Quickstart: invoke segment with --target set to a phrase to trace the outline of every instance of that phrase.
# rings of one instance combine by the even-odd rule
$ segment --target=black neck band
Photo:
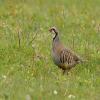
[[[55,40],[58,34],[59,33],[55,32],[55,37],[52,39]]]

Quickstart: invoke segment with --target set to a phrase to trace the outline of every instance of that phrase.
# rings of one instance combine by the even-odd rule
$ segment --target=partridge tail
[[[79,57],[78,63],[84,63],[88,61],[84,59]]]

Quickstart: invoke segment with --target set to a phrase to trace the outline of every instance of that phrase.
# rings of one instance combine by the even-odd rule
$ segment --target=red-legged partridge
[[[58,32],[55,27],[52,27],[49,31],[54,35],[52,45],[52,54],[53,60],[56,65],[63,70],[63,73],[67,72],[67,74],[69,70],[74,67],[80,62],[82,61],[80,58],[68,49],[64,47],[64,46],[61,42],[59,38],[59,36]]]

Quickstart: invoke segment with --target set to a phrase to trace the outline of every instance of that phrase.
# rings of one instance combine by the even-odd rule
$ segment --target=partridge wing
[[[60,61],[61,63],[65,63],[69,64],[73,63],[74,59],[74,57],[73,53],[72,53],[68,50],[67,49],[63,49],[60,53]]]

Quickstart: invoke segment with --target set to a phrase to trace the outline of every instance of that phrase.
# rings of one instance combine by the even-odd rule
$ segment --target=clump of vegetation
[[[100,88],[99,90],[100,84],[100,44],[100,0],[86,0],[82,1],[78,0],[26,0],[0,0],[0,100],[8,100],[6,99],[13,100],[36,100],[40,99],[45,100],[65,100],[69,99],[82,100],[99,100],[100,94]],[[51,45],[52,38],[48,30],[52,26],[56,26],[60,30],[62,34],[60,34],[63,42],[84,58],[89,61],[81,65],[77,65],[70,73],[69,75],[62,75],[61,70],[56,67],[52,62],[50,53],[51,51]]]

